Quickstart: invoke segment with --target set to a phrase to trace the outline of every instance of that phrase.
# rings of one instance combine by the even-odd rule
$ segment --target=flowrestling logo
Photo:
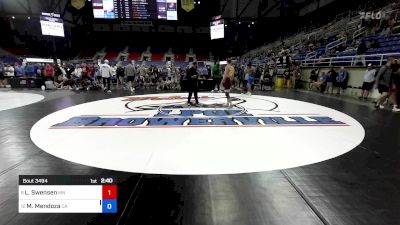
[[[153,96],[151,97],[128,97],[121,100],[121,111],[125,111],[125,114],[91,115],[86,115],[76,116],[60,123],[54,124],[51,129],[108,128],[174,128],[205,127],[266,127],[289,126],[349,126],[346,123],[326,115],[321,115],[316,113],[296,114],[276,112],[279,107],[278,103],[264,99],[240,97],[232,97],[232,107],[225,106],[226,99],[221,96],[200,96],[201,104],[193,106],[186,103],[186,98],[182,96]],[[250,100],[256,107],[246,107]]]
[[[386,16],[385,12],[379,11],[377,12],[359,12],[360,18],[362,20],[381,20],[381,19],[386,17]]]

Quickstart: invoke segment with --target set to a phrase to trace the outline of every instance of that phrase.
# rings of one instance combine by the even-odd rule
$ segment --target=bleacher
[[[130,61],[134,60],[136,61],[141,59],[142,53],[140,52],[131,52],[130,54],[129,52],[128,59]]]
[[[91,59],[95,56],[96,52],[95,50],[84,50],[86,51],[82,51],[79,57],[79,58],[84,59]]]
[[[104,59],[106,59],[110,61],[114,61],[117,60],[117,55],[118,57],[119,52],[107,52],[105,56],[104,55]]]
[[[186,54],[175,54],[174,56],[174,60],[177,61],[182,61],[180,62],[185,61],[186,61]]]
[[[362,40],[366,43],[367,49],[365,56],[366,63],[371,63],[375,65],[379,65],[387,58],[391,56],[397,57],[400,50],[400,35],[395,34],[400,32],[400,30],[392,29],[393,35],[382,35],[380,32],[386,28],[378,26],[379,30],[371,31],[378,25],[382,24],[382,21],[374,25],[375,27],[362,26],[361,20],[356,10],[345,16],[319,28],[314,29],[309,32],[301,32],[295,35],[289,36],[282,42],[286,43],[283,47],[281,39],[267,45],[251,51],[243,55],[242,60],[256,62],[265,57],[267,51],[275,53],[275,57],[280,57],[277,53],[284,49],[286,49],[295,61],[298,61],[307,66],[314,65],[352,66],[357,57],[358,40]],[[392,4],[379,9],[383,12],[387,12],[390,17],[386,17],[386,20],[393,18],[397,19],[393,28],[400,27],[400,17],[396,16],[400,14],[400,4]],[[380,47],[370,47],[372,41],[376,41]],[[308,47],[312,44],[319,47]],[[370,33],[374,33],[377,35],[366,35]]]
[[[4,50],[11,53],[15,55],[26,56],[30,55],[29,51],[28,50],[28,49],[21,47],[15,47],[13,48],[4,48]]]
[[[119,54],[123,49],[122,47],[108,47],[105,49],[106,55],[105,54],[104,59],[106,59],[110,61],[114,61],[118,59],[117,58]]]

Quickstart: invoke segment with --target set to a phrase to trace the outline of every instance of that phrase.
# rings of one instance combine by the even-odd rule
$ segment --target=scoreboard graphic
[[[117,213],[117,189],[116,178],[109,176],[82,176],[34,175],[19,175],[19,204],[18,202],[19,213]]]

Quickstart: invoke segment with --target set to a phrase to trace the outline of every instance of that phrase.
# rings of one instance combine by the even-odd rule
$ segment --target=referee
[[[188,104],[191,104],[191,99],[193,93],[194,95],[194,96],[196,104],[197,105],[199,104],[198,97],[198,83],[199,75],[197,69],[197,62],[192,62],[192,66],[188,69],[186,77],[187,77],[189,93],[188,96]]]

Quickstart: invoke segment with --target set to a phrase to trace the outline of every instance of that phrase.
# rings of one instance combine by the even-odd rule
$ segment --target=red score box
[[[115,185],[103,185],[102,188],[102,199],[117,199],[117,186]]]

